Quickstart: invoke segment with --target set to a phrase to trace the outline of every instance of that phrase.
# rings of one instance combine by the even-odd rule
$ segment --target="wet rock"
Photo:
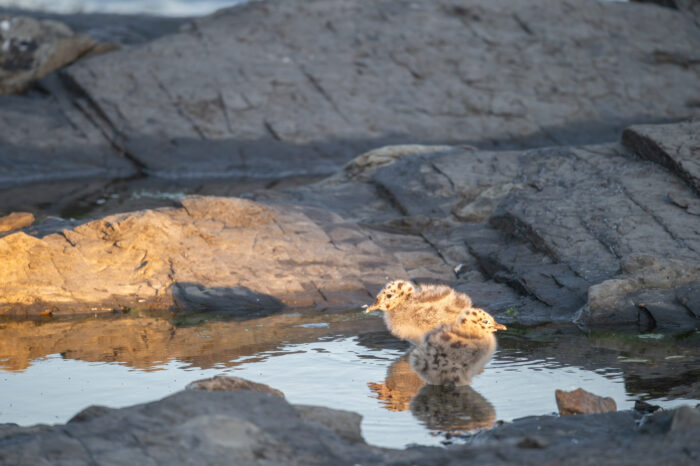
[[[589,287],[587,304],[576,315],[575,322],[582,326],[593,327],[616,325],[636,326],[643,331],[649,331],[654,329],[680,331],[694,329],[700,326],[700,319],[693,311],[695,305],[690,303],[700,281],[700,265],[677,260],[663,259],[648,255],[631,255],[622,262],[623,273],[617,277]]]
[[[247,390],[257,392],[268,393],[279,397],[284,398],[284,394],[280,391],[273,388],[267,385],[250,381],[242,378],[229,376],[216,376],[211,378],[194,381],[187,385],[186,390],[192,390],[215,391],[232,391]]]
[[[655,50],[681,57],[692,56],[700,43],[700,37],[678,12],[605,2],[547,1],[538,6],[502,1],[458,7],[444,0],[410,7],[400,0],[383,0],[378,6],[341,0],[318,0],[311,2],[253,2],[198,19],[180,32],[144,44],[77,63],[64,74],[96,107],[114,144],[139,161],[149,173],[167,177],[206,176],[274,171],[328,173],[361,151],[393,142],[456,143],[479,141],[484,143],[521,141],[530,145],[616,138],[625,122],[689,117],[698,112],[687,103],[697,97],[698,68],[654,62]],[[660,36],[653,32],[661,27],[670,33]]]
[[[24,228],[31,225],[35,219],[33,214],[26,212],[15,212],[0,218],[0,233],[8,232]]]
[[[561,390],[556,390],[555,395],[559,413],[563,416],[578,414],[590,414],[611,412],[618,410],[615,401],[609,397],[602,397],[595,395],[580,388],[569,392]]]
[[[688,122],[663,125],[642,125],[629,127],[623,132],[622,139],[623,143],[642,157],[648,159],[665,166],[676,173],[682,178],[694,189],[696,193],[700,194],[700,121],[688,121]],[[694,212],[696,210],[695,201],[693,200],[691,208]]]
[[[92,49],[95,44],[93,40],[87,37],[74,34],[68,26],[57,21],[47,20],[40,21],[29,17],[16,17],[0,16],[0,94],[19,93],[25,90],[30,84],[51,72],[72,62]]]
[[[352,444],[365,443],[361,431],[361,426],[362,416],[354,412],[309,405],[295,405],[294,407],[299,415],[304,421],[317,423],[326,428],[332,431],[342,439]]]

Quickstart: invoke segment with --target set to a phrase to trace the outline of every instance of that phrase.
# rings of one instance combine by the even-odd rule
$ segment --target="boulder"
[[[617,411],[617,407],[613,398],[607,397],[601,397],[586,391],[581,388],[571,391],[555,390],[556,401],[559,413],[563,416],[578,414],[591,414],[611,412]]]
[[[649,255],[641,254],[629,256],[621,262],[622,274],[589,288],[587,302],[576,315],[575,322],[584,327],[591,328],[613,326],[626,326],[637,327],[640,331],[669,330],[678,332],[692,330],[700,327],[700,318],[695,299],[700,282],[700,264],[660,258]]]
[[[190,310],[206,309],[247,316],[257,311],[268,312],[287,306],[298,307],[356,306],[370,299],[388,277],[406,277],[412,267],[435,267],[439,272],[441,261],[414,263],[413,254],[406,254],[402,261],[380,247],[365,231],[335,214],[290,206],[273,206],[235,198],[191,197],[183,199],[181,208],[166,208],[111,216],[39,238],[20,232],[0,238],[0,253],[4,266],[0,274],[0,314],[37,314],[48,311],[55,315],[86,312],[96,313],[134,307],[167,307],[175,305]]]
[[[31,84],[49,73],[74,61],[92,49],[96,45],[93,40],[85,36],[75,35],[69,27],[57,21],[49,20],[40,21],[30,17],[16,17],[0,16],[0,94],[10,94],[23,92]]]
[[[273,388],[267,385],[250,381],[239,377],[223,376],[216,376],[208,379],[203,379],[192,382],[186,386],[186,390],[221,391],[230,391],[247,390],[257,392],[268,393],[279,397],[284,398],[284,394],[280,391]]]

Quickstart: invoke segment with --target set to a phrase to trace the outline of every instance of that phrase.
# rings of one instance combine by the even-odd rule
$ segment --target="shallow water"
[[[412,372],[404,356],[409,346],[385,333],[381,319],[357,311],[318,313],[284,313],[245,321],[211,320],[203,315],[171,318],[164,315],[132,313],[119,317],[0,323],[0,421],[29,425],[37,423],[62,423],[90,404],[118,407],[159,399],[184,388],[191,381],[220,374],[234,375],[265,383],[283,391],[291,403],[322,405],[354,411],[363,415],[362,432],[369,444],[400,448],[408,444],[436,445],[455,440],[454,434],[467,433],[524,416],[556,413],[554,390],[583,388],[596,394],[613,397],[620,409],[632,407],[636,399],[646,399],[665,407],[698,402],[698,333],[685,338],[602,335],[587,338],[570,329],[558,334],[551,331],[510,331],[499,335],[499,350],[472,386],[449,392],[426,385]]]

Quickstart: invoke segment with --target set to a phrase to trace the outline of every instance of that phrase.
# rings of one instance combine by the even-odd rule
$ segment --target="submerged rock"
[[[586,391],[581,388],[571,391],[556,390],[555,395],[559,413],[563,416],[578,414],[593,414],[611,412],[617,411],[617,407],[613,398],[607,397],[601,397]]]

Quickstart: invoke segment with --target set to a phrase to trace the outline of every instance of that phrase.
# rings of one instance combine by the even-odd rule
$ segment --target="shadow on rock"
[[[280,300],[270,295],[253,291],[244,286],[228,287],[207,287],[203,285],[189,282],[175,283],[172,288],[172,293],[176,307],[191,312],[206,312],[208,320],[217,316],[228,319],[243,320],[267,316],[278,312],[286,307]]]

